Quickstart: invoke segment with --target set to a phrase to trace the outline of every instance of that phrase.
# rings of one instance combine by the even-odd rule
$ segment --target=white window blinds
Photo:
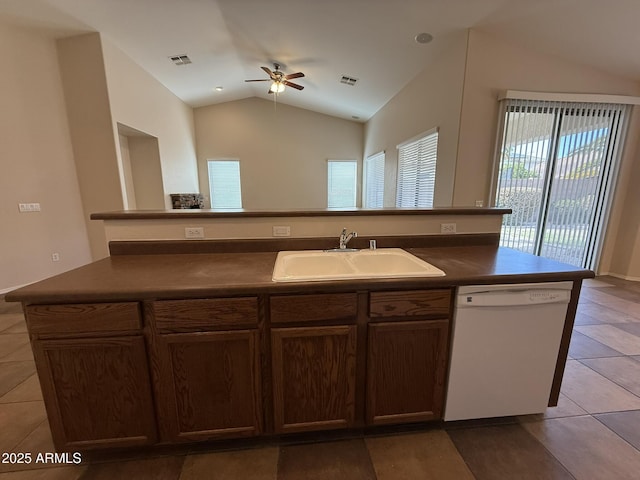
[[[356,208],[357,171],[357,162],[354,160],[328,160],[328,208]]]
[[[433,206],[433,196],[434,192],[437,158],[438,132],[437,128],[420,135],[418,139],[412,139],[398,146],[398,176],[396,202],[396,207],[406,207],[429,208]]]
[[[242,209],[241,190],[239,160],[208,160],[208,166],[211,206],[212,209]]]
[[[383,151],[366,158],[364,163],[363,182],[363,208],[382,208],[384,195],[384,176],[385,152]]]
[[[596,269],[604,234],[626,131],[630,107],[618,104],[507,99],[501,103],[501,136],[497,151],[494,187],[496,206],[511,208],[514,213],[504,216],[500,244],[509,247],[584,268]]]

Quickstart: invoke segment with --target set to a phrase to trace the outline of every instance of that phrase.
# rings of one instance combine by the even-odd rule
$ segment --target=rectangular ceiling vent
[[[177,55],[169,57],[174,63],[176,65],[181,66],[179,65],[184,65],[191,64],[192,62],[186,54],[182,55]]]
[[[349,76],[343,75],[340,81],[340,83],[345,84],[350,86],[354,86],[358,80],[359,79],[354,78]]]

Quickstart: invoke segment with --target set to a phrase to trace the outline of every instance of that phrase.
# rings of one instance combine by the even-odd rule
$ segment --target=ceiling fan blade
[[[271,79],[255,79],[251,80],[245,80],[245,82],[260,82],[271,81]]]
[[[268,74],[271,79],[273,77],[273,73],[268,67],[262,66],[261,68]]]
[[[294,88],[298,90],[302,90],[305,88],[302,86],[285,80],[283,83],[288,86]]]
[[[296,72],[298,73],[289,74],[284,76],[285,79],[288,80],[297,78],[301,78],[305,76],[304,73],[300,72]]]

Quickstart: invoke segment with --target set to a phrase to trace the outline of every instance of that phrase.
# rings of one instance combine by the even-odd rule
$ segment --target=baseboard
[[[610,276],[616,278],[634,282],[640,282],[640,277],[628,276],[616,273],[610,272],[601,272],[603,273],[598,273],[596,278],[602,276]]]

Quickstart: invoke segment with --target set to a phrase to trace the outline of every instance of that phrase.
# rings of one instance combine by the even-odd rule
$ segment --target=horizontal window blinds
[[[398,175],[396,207],[412,207],[429,208],[433,206],[433,198],[435,182],[438,140],[438,131],[434,130],[418,139],[399,145]]]
[[[327,186],[328,208],[356,208],[357,164],[356,160],[328,160],[328,184]]]
[[[210,188],[211,208],[216,209],[242,209],[240,170],[238,160],[209,160],[208,164],[209,184]]]
[[[364,183],[363,208],[382,208],[384,196],[384,178],[385,152],[383,151],[365,158],[364,169]]]

